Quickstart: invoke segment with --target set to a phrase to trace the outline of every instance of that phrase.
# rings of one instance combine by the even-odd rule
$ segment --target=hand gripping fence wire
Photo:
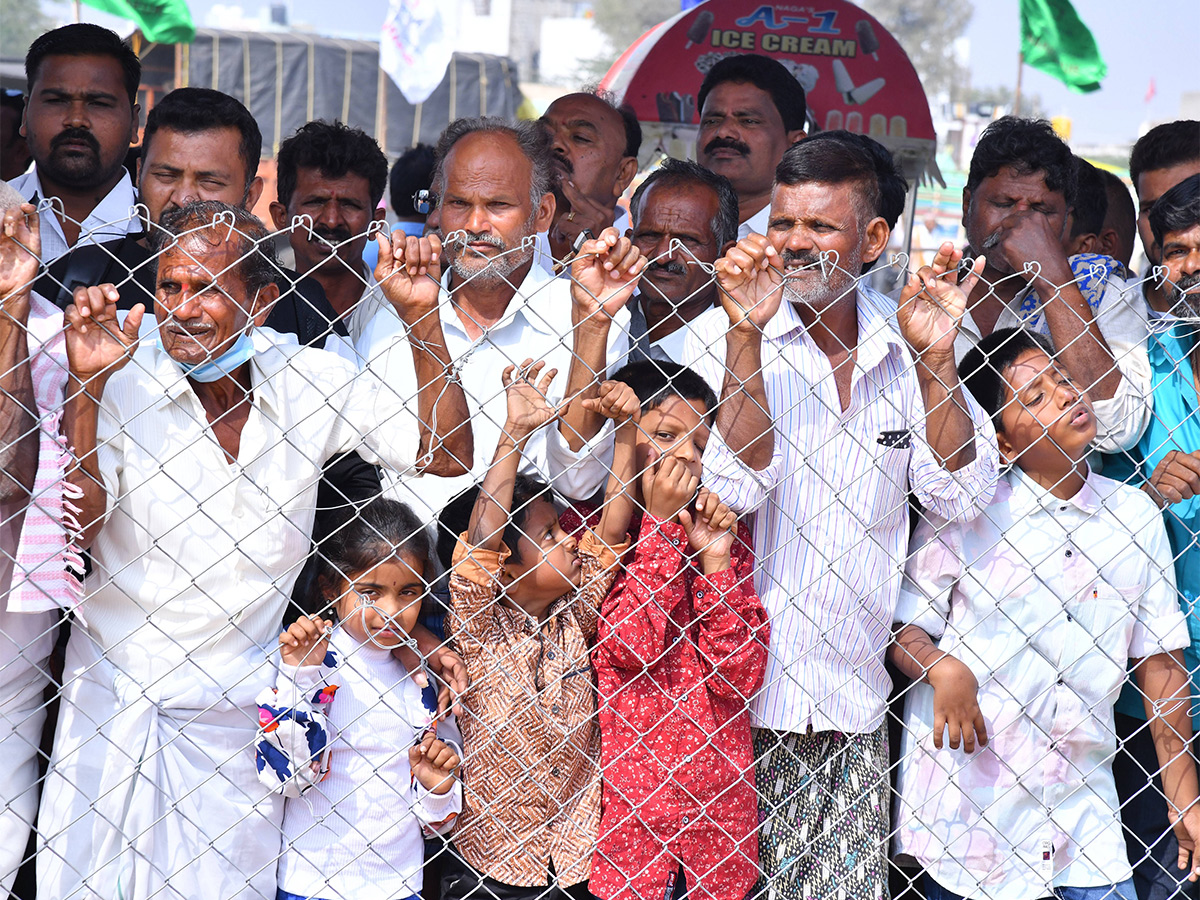
[[[1200,429],[1165,392],[1195,381],[1196,299],[1179,291],[1175,318],[1149,317],[1142,289],[1173,289],[1164,270],[1125,280],[1105,257],[1073,257],[1074,281],[1055,286],[1037,260],[991,284],[958,257],[914,274],[900,253],[869,274],[835,252],[775,258],[749,274],[673,243],[661,258],[617,263],[628,248],[589,243],[557,277],[532,236],[518,243],[462,232],[446,236],[453,277],[428,253],[368,271],[327,240],[329,258],[362,276],[362,300],[342,318],[309,305],[320,270],[293,277],[265,250],[276,238],[222,212],[157,242],[143,265],[113,282],[121,300],[87,322],[43,297],[65,287],[60,270],[32,265],[29,231],[0,235],[1,350],[0,707],[0,888],[37,883],[39,897],[275,897],[539,896],[660,897],[925,897],[931,880],[957,895],[1008,899],[1153,875],[1184,878],[1162,847],[1195,816],[1191,686]],[[980,337],[962,291],[1004,305],[996,326],[1045,336],[1056,367],[1037,366],[1038,344],[1008,356],[998,375],[1016,400],[995,416],[955,381],[953,367]],[[625,291],[650,262],[704,273],[691,295],[667,303],[684,320],[682,339],[666,340],[651,280]],[[272,325],[266,286],[306,316],[326,315],[315,347]],[[222,366],[203,354],[245,330],[254,349]],[[856,341],[819,326],[828,309],[856,309]],[[153,281],[159,256],[194,262],[193,280]],[[319,244],[311,218],[297,217],[287,236]],[[508,291],[513,299],[498,315],[478,298]],[[738,369],[741,346],[753,346],[762,368]],[[125,319],[136,302],[147,306],[139,337]],[[257,290],[246,285],[256,264],[271,270]],[[219,388],[197,376],[215,364]]]

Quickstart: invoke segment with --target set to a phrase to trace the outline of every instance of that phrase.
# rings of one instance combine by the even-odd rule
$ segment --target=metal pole
[[[919,190],[919,180],[915,178],[908,202],[908,207],[906,211],[905,234],[903,245],[904,252],[909,256],[911,270],[912,266],[912,243],[914,231],[917,200],[917,194]]]
[[[75,23],[81,23],[81,0],[74,0],[73,5],[73,14]]]
[[[1022,85],[1023,63],[1023,52],[1019,52],[1019,56],[1016,86],[1014,95],[1013,116],[1020,116],[1021,104]]]

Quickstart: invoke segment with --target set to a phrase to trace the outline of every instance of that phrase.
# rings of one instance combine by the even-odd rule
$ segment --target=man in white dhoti
[[[259,332],[277,292],[266,230],[251,214],[230,205],[196,203],[163,218],[156,294],[157,342],[137,345],[140,308],[118,323],[112,285],[79,289],[67,314],[70,373],[64,424],[78,462],[70,478],[82,491],[80,520],[94,564],[67,652],[62,709],[40,819],[39,891],[52,898],[274,898],[281,806],[258,785],[250,746],[258,723],[255,700],[295,577],[308,551],[317,487],[326,458],[351,450],[408,474],[461,474],[472,466],[471,434],[461,387],[448,381],[449,361],[437,312],[401,283],[425,278],[435,262],[405,259],[402,232],[393,246],[381,238],[378,276],[410,334],[419,393],[406,398],[327,351],[291,346]]]

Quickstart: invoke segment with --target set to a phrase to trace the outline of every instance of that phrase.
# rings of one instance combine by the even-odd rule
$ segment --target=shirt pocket
[[[1129,646],[1135,621],[1133,612],[1137,598],[1130,593],[1136,589],[1123,590],[1103,581],[1099,581],[1075,602],[1067,605],[1066,614],[1082,632],[1071,644],[1076,651],[1075,658],[1064,662],[1064,672],[1077,691],[1092,703],[1113,702],[1126,677]]]
[[[886,533],[905,524],[908,514],[907,494],[909,481],[908,476],[914,436],[897,391],[893,386],[879,392],[862,415],[862,427],[855,429],[857,447],[847,447],[847,454],[859,458],[853,468],[857,481],[846,486],[853,507],[868,528]]]

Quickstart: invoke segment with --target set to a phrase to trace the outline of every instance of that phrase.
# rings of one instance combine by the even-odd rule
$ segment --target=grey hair
[[[498,117],[475,117],[457,119],[449,124],[439,138],[435,153],[436,159],[433,182],[440,194],[445,189],[444,162],[451,149],[463,138],[473,133],[503,134],[513,138],[524,156],[529,160],[531,167],[530,199],[532,208],[536,210],[543,196],[556,188],[557,175],[554,167],[551,140],[542,127],[534,122],[522,120],[512,124]]]
[[[155,255],[159,256],[181,236],[210,229],[218,239],[223,229],[227,231],[229,240],[238,240],[238,259],[237,272],[249,290],[256,291],[276,281],[281,270],[270,234],[258,218],[243,208],[217,201],[197,201],[164,214],[160,224],[153,229],[151,247]],[[207,239],[214,246],[225,241]]]
[[[658,184],[668,185],[695,184],[711,189],[719,198],[718,208],[710,223],[710,228],[719,249],[726,244],[737,240],[739,221],[739,209],[737,193],[728,179],[691,161],[668,158],[639,185],[630,202],[630,211],[635,231],[641,216],[644,196],[653,185]]]

